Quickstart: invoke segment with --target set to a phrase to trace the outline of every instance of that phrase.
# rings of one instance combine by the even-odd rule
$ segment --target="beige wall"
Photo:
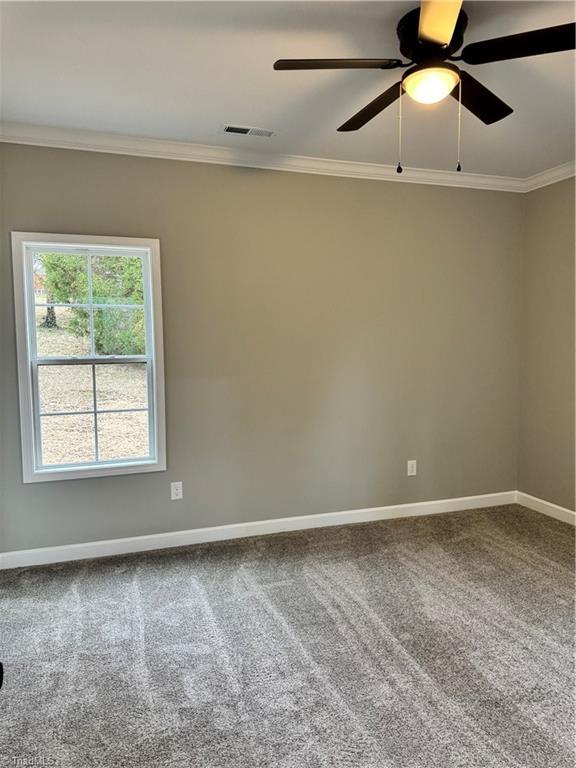
[[[573,178],[530,193],[525,198],[525,226],[522,268],[520,426],[519,457],[519,490],[571,509],[575,508],[574,404],[575,400],[574,366],[575,341],[574,328],[575,243],[574,238],[574,182]]]
[[[3,349],[1,370],[3,543],[6,550],[126,536],[220,524],[510,490],[517,486],[519,304],[523,195],[346,179],[6,145],[2,146],[3,215],[0,305]],[[26,485],[21,484],[11,275],[8,238],[10,230],[157,237],[161,239],[167,389],[168,469],[167,473]],[[169,480],[185,481],[185,500],[169,502]],[[418,458],[419,476],[406,478],[406,459]]]

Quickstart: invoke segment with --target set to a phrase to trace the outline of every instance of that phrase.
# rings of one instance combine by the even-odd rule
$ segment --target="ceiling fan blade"
[[[575,49],[576,26],[575,22],[562,25],[469,44],[463,48],[461,56],[463,61],[469,64],[480,64]]]
[[[402,61],[398,59],[280,59],[275,62],[273,66],[274,70],[307,70],[330,69],[391,69],[396,68],[402,65]]]
[[[461,100],[463,105],[483,122],[488,125],[496,122],[506,117],[514,111],[491,91],[467,72],[460,70],[461,90]],[[456,86],[451,93],[452,97],[458,100],[459,96],[459,86]]]
[[[382,111],[393,103],[401,95],[401,82],[399,81],[392,86],[362,109],[346,122],[337,129],[341,132],[346,131],[355,131],[362,127]]]
[[[420,11],[418,37],[422,40],[445,46],[449,44],[452,38],[458,17],[462,4],[462,0],[421,0]]]

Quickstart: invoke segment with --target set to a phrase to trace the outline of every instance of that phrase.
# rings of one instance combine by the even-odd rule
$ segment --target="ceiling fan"
[[[465,46],[458,57],[454,54],[462,47],[468,20],[466,13],[461,9],[462,0],[422,0],[420,6],[403,16],[397,27],[401,53],[409,62],[399,59],[280,59],[274,63],[274,70],[354,69],[393,69],[409,67],[402,78],[339,127],[337,131],[354,131],[362,127],[405,93],[420,103],[435,103],[449,95],[461,100],[461,104],[486,124],[492,124],[510,115],[514,110],[471,75],[450,62],[459,61],[473,65],[575,49],[576,23],[571,23],[473,43]]]

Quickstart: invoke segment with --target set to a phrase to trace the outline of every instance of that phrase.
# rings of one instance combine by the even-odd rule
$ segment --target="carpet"
[[[0,694],[0,762],[1,766],[228,768],[573,768],[573,528],[518,506],[513,506],[314,530],[119,557],[0,572],[0,657],[5,663],[5,682]]]

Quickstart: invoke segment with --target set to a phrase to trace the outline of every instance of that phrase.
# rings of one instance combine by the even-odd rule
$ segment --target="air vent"
[[[241,127],[240,126],[226,125],[224,128],[224,132],[245,135],[249,134],[250,130],[249,128]]]
[[[270,137],[274,136],[274,131],[267,129],[252,127],[229,125],[224,125],[224,132],[242,135],[246,135],[270,138]]]
[[[269,138],[274,135],[274,131],[266,129],[258,128],[251,128],[249,131],[249,135],[264,137]]]

